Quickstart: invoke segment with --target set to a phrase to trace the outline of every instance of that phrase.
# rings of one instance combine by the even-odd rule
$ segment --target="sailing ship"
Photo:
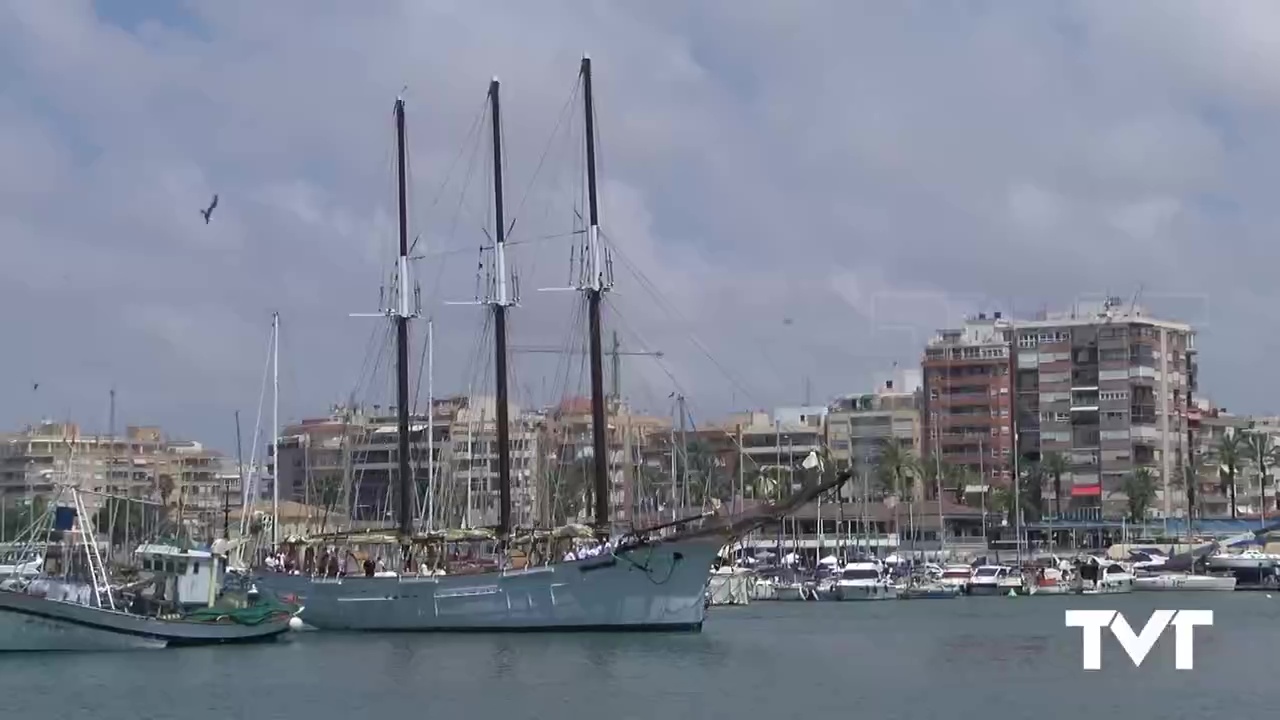
[[[727,539],[744,534],[843,483],[848,474],[809,483],[786,500],[733,518],[709,512],[612,538],[600,303],[611,284],[606,248],[602,246],[596,182],[596,151],[590,58],[583,58],[580,69],[585,122],[587,193],[589,217],[583,261],[587,268],[579,288],[587,298],[591,397],[595,550],[585,555],[545,553],[548,562],[535,562],[515,548],[536,546],[537,539],[518,533],[512,525],[506,310],[512,303],[506,276],[499,82],[494,78],[489,89],[493,156],[496,298],[492,301],[499,489],[498,522],[492,533],[501,558],[497,566],[463,574],[444,574],[433,569],[417,572],[413,556],[416,548],[437,555],[448,534],[415,535],[411,508],[416,496],[410,464],[409,323],[411,318],[406,190],[405,104],[402,97],[395,102],[399,225],[396,307],[387,311],[396,328],[398,464],[396,543],[402,548],[401,572],[376,572],[369,562],[364,576],[342,576],[331,571],[323,577],[265,572],[253,578],[260,587],[291,597],[306,607],[300,618],[317,629],[383,631],[444,631],[619,630],[700,631],[706,612],[705,594],[711,571]],[[557,534],[572,534],[572,530],[541,537],[550,549]],[[525,562],[511,561],[522,553]]]

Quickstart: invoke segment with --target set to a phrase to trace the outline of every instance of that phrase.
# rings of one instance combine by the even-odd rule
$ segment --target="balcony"
[[[1073,414],[1073,421],[1076,413],[1090,413],[1096,416],[1100,405],[1099,393],[1098,388],[1096,386],[1088,388],[1073,389],[1071,396],[1071,410]]]

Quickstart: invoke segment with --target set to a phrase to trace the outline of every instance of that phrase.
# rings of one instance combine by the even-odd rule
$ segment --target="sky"
[[[349,315],[375,311],[396,250],[393,100],[406,97],[415,277],[435,336],[431,382],[437,395],[491,389],[481,343],[484,308],[446,303],[475,300],[480,249],[492,236],[486,100],[490,78],[501,78],[508,227],[522,295],[510,321],[515,346],[581,347],[581,301],[572,293],[538,291],[567,285],[581,209],[581,113],[574,87],[582,54],[592,56],[600,154],[601,227],[614,251],[614,281],[604,320],[628,350],[664,353],[623,358],[623,391],[635,405],[666,415],[674,392],[685,395],[696,423],[735,409],[793,405],[866,390],[894,363],[916,365],[932,332],[981,310],[1024,316],[1115,295],[1198,328],[1203,392],[1235,412],[1280,412],[1280,392],[1259,369],[1280,351],[1274,328],[1277,204],[1270,200],[1280,169],[1280,6],[1272,2],[841,2],[745,0],[618,2],[243,0],[5,0],[0,6],[0,290],[4,327],[0,356],[0,428],[65,418],[105,431],[114,387],[117,424],[160,424],[172,435],[232,450],[237,409],[248,441],[261,411],[272,312],[280,313],[280,422],[324,414],[337,401],[389,404],[385,355],[377,360],[385,321]],[[586,390],[581,355],[514,354],[515,400],[527,405]],[[221,199],[209,225],[198,214],[215,192]],[[412,327],[419,359],[425,322]]]

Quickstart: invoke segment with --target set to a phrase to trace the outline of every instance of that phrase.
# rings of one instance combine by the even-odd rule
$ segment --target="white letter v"
[[[1176,610],[1155,610],[1143,628],[1141,634],[1135,634],[1124,615],[1117,613],[1111,624],[1112,633],[1131,659],[1135,667],[1140,666],[1176,613]]]

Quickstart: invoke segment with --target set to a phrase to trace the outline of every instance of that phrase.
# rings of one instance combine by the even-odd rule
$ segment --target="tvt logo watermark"
[[[1194,626],[1213,626],[1213,610],[1155,610],[1140,633],[1136,633],[1122,614],[1113,610],[1066,610],[1065,615],[1065,626],[1082,628],[1083,642],[1083,670],[1101,670],[1101,630],[1107,626],[1136,667],[1140,666],[1167,627],[1171,625],[1175,628],[1175,668],[1179,670],[1192,670],[1194,666]]]

